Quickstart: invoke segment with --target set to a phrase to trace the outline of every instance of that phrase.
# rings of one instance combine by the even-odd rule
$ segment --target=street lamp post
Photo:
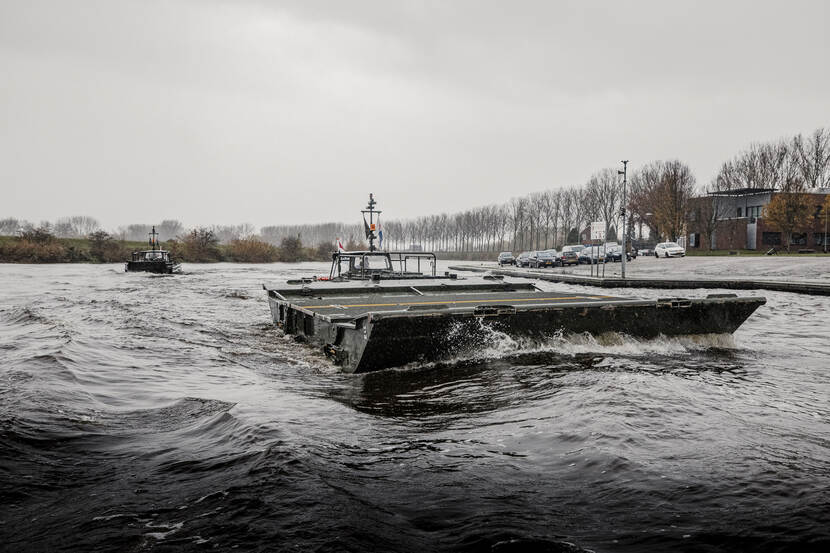
[[[626,244],[627,231],[626,222],[626,196],[627,174],[627,166],[628,160],[622,160],[624,168],[621,172],[618,169],[618,174],[623,174],[623,191],[621,211],[623,232],[622,237],[621,268],[621,276],[624,280],[626,277],[626,259],[627,255]]]

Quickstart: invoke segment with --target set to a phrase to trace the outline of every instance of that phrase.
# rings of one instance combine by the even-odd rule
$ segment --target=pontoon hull
[[[558,335],[589,333],[596,336],[611,332],[644,338],[667,336],[733,333],[764,302],[765,298],[718,295],[702,299],[629,300],[604,296],[572,296],[541,293],[538,302],[527,302],[527,294],[514,300],[494,292],[492,300],[480,295],[472,299],[460,292],[422,296],[415,301],[403,302],[390,292],[378,296],[373,304],[337,305],[334,298],[321,297],[315,302],[293,300],[269,291],[269,304],[274,322],[287,333],[299,336],[322,349],[346,372],[366,372],[415,363],[430,362],[467,354],[492,346],[499,339],[542,341]],[[330,311],[360,307],[370,311],[355,316],[339,318]]]

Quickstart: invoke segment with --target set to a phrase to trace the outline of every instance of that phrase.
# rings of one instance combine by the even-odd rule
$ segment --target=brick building
[[[775,195],[784,193],[772,189],[746,188],[737,190],[717,191],[691,200],[687,228],[686,247],[694,249],[710,249],[707,228],[710,217],[716,218],[712,249],[753,249],[787,248],[782,232],[765,223],[763,216],[763,209]],[[812,216],[807,227],[795,230],[791,236],[791,248],[823,250],[825,244],[830,245],[826,231],[826,222],[821,209],[822,204],[830,193],[830,189],[815,189],[806,193],[812,206]]]

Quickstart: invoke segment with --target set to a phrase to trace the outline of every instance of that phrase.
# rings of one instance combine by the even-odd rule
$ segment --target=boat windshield
[[[391,270],[391,264],[389,258],[386,256],[364,256],[364,268],[370,270]]]
[[[149,261],[156,261],[165,259],[165,252],[156,251],[145,252],[144,260]]]

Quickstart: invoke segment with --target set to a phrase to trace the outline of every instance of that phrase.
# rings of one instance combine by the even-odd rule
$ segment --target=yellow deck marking
[[[615,296],[570,296],[572,297],[520,298],[477,299],[463,300],[437,301],[417,302],[384,303],[362,304],[344,304],[330,305],[300,306],[307,309],[342,308],[365,307],[404,306],[419,305],[438,305],[449,304],[472,303],[499,302],[509,304],[513,302],[544,301],[569,300],[582,299],[599,299],[612,298]]]

